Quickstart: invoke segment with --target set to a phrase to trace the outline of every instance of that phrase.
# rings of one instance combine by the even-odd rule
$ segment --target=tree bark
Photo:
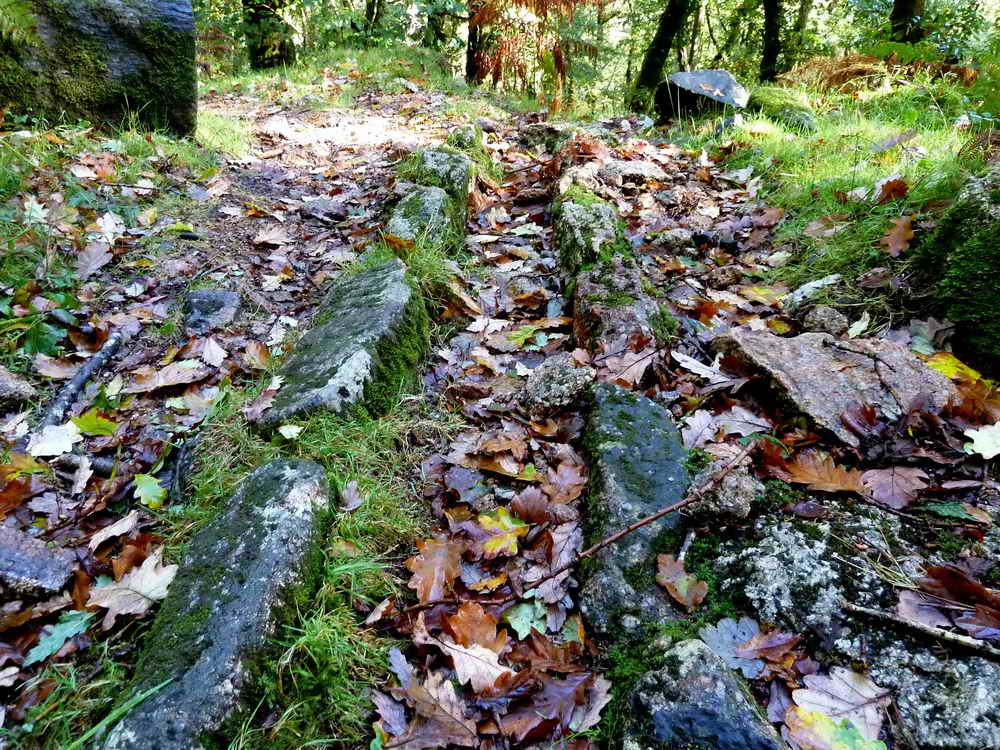
[[[251,67],[256,70],[270,68],[294,63],[296,55],[295,43],[293,37],[294,31],[281,17],[280,12],[287,4],[287,0],[242,0],[244,30]]]
[[[694,6],[692,10],[692,22],[689,29],[687,44],[686,67],[689,71],[696,68],[695,62],[696,48],[698,38],[700,31],[702,11],[701,0],[694,0]]]
[[[466,81],[470,84],[476,84],[481,80],[482,75],[478,56],[481,48],[482,40],[482,28],[478,25],[473,25],[472,20],[475,13],[470,5],[470,19],[468,29],[468,35],[466,51],[466,62],[465,71]]]
[[[712,67],[716,67],[722,60],[726,52],[734,46],[744,25],[744,18],[754,10],[761,0],[744,0],[733,13],[731,17],[726,36],[722,45],[717,48],[717,52],[712,61]]]
[[[894,0],[893,6],[890,16],[890,23],[892,38],[895,41],[913,43],[920,41],[925,35],[921,22],[924,11],[924,0]]]
[[[781,0],[763,0],[764,20],[762,55],[759,78],[763,82],[774,81],[778,74],[778,62],[781,51]]]
[[[800,2],[793,31],[795,42],[800,48],[804,47],[804,37],[807,23],[815,0],[800,0]]]
[[[659,19],[656,32],[645,54],[634,85],[629,95],[629,107],[645,109],[650,107],[654,92],[663,79],[663,70],[672,48],[675,38],[682,28],[693,5],[693,0],[667,0],[667,5]]]

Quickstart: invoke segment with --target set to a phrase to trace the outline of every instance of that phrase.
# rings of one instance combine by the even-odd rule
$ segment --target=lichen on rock
[[[554,241],[562,267],[567,273],[574,274],[583,266],[627,251],[624,228],[614,207],[583,188],[574,185],[553,205]]]
[[[432,149],[425,149],[414,152],[403,161],[397,169],[397,174],[402,179],[422,185],[441,188],[458,204],[465,207],[475,174],[475,164],[470,157],[458,150],[450,147],[439,147]]]
[[[385,229],[386,233],[408,241],[438,244],[449,234],[457,236],[458,213],[452,200],[443,188],[432,186],[412,185],[407,190],[405,195],[391,210]]]

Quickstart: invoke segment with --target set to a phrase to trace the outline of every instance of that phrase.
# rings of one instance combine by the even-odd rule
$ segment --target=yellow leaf
[[[927,359],[926,364],[943,375],[951,379],[957,379],[975,382],[983,378],[981,373],[965,364],[949,352],[938,352]]]
[[[492,535],[483,544],[484,556],[491,558],[500,554],[515,555],[518,551],[518,538],[527,534],[530,529],[530,525],[512,516],[506,508],[498,508],[494,517],[484,514],[477,519],[480,527]]]

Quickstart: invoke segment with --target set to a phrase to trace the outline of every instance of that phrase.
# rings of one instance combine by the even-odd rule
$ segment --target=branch
[[[842,605],[847,611],[889,621],[906,627],[945,642],[950,643],[981,652],[995,659],[1000,659],[1000,650],[972,637],[952,632],[895,615],[891,613],[856,605],[843,600]]]

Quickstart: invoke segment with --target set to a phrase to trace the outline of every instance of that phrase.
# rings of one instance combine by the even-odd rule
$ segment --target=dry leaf
[[[684,569],[683,562],[676,560],[672,554],[661,554],[657,556],[658,571],[656,577],[657,583],[664,587],[675,600],[686,608],[688,612],[693,612],[700,604],[706,596],[708,589],[707,583],[688,573]]]
[[[144,615],[154,603],[166,597],[168,588],[177,573],[179,565],[162,565],[162,546],[149,556],[140,567],[131,571],[117,582],[92,589],[87,605],[107,608],[107,613],[102,622],[102,629],[109,630],[118,615],[132,614]]]
[[[910,242],[915,236],[912,226],[912,216],[903,216],[899,218],[892,220],[893,228],[884,236],[879,240],[879,244],[884,247],[886,253],[894,257],[898,257],[906,250],[910,248]]]

